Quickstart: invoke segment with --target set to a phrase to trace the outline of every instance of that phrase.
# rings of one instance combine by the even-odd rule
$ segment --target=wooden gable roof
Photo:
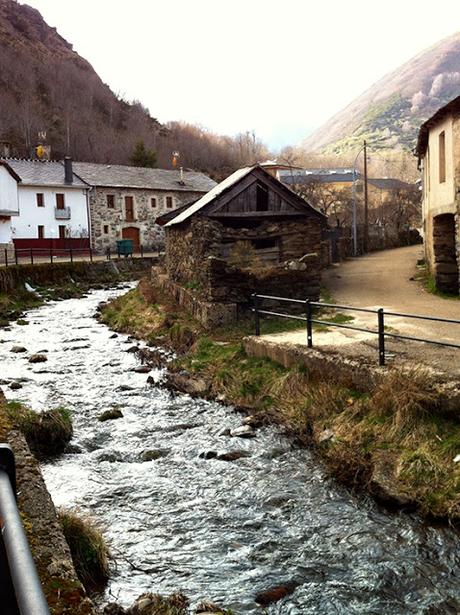
[[[254,184],[261,184],[277,195],[286,205],[283,211],[275,212],[279,215],[314,215],[325,219],[324,215],[265,170],[259,165],[238,170],[194,203],[159,217],[156,223],[169,227],[183,222],[194,215],[206,215],[214,217],[241,217],[273,215],[274,211],[260,212],[251,211],[247,212],[235,211],[225,211],[225,206]]]

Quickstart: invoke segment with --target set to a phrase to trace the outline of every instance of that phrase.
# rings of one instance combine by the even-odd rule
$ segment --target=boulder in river
[[[251,455],[248,451],[242,450],[234,450],[236,451],[231,451],[222,453],[217,456],[218,461],[219,460],[226,461],[230,462],[235,461],[241,458],[246,458],[251,456]]]
[[[241,426],[231,430],[230,434],[232,437],[249,438],[253,438],[257,435],[256,434],[253,428],[249,425],[243,425]]]
[[[208,391],[208,383],[202,378],[191,375],[190,373],[184,370],[179,372],[168,372],[165,384],[166,388],[188,394],[192,396],[204,396]]]
[[[124,352],[131,353],[136,353],[139,349],[139,347],[135,345],[133,345],[126,349]]]
[[[215,451],[207,450],[209,451],[203,451],[199,454],[199,458],[207,460],[212,459],[214,459],[218,457],[218,453]]]
[[[169,454],[169,449],[149,449],[144,451],[143,451],[141,455],[141,460],[145,462],[156,460],[166,456]]]
[[[271,604],[280,600],[286,596],[292,593],[300,584],[298,581],[293,580],[273,586],[266,590],[257,593],[255,597],[255,602],[261,606],[265,607]]]
[[[118,408],[112,408],[105,411],[97,417],[100,422],[104,422],[110,420],[118,419],[123,417],[123,415],[122,411]]]
[[[138,373],[149,373],[151,370],[152,369],[148,366],[138,366],[140,367],[133,368],[131,371]]]
[[[10,350],[10,352],[15,353],[22,353],[27,352],[27,350],[24,346],[14,345]]]
[[[22,384],[21,384],[18,382],[12,382],[9,384],[9,388],[12,390],[18,390],[22,388]]]
[[[38,363],[45,362],[49,359],[43,354],[34,354],[29,357],[29,363]]]

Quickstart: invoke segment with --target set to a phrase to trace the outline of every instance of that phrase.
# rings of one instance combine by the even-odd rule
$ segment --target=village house
[[[19,212],[10,219],[11,238],[17,251],[33,249],[89,249],[89,234],[90,226],[87,196],[88,186],[73,173],[70,158],[63,162],[20,159],[9,158],[1,161],[3,183],[7,179],[6,170],[9,175],[7,194],[2,197],[2,208]]]
[[[96,251],[105,253],[108,249],[115,251],[117,239],[133,239],[134,250],[139,250],[141,245],[146,250],[156,250],[164,245],[164,232],[155,222],[160,215],[183,205],[197,200],[215,186],[215,182],[204,174],[199,172],[146,168],[118,165],[75,162],[73,166],[75,173],[91,187],[89,194],[89,203],[91,218],[91,232],[92,246]]]
[[[190,305],[194,314],[207,324],[216,322],[212,315],[217,315],[217,322],[229,322],[236,318],[240,308],[249,303],[251,293],[255,291],[283,296],[316,300],[319,296],[321,272],[321,241],[322,229],[326,223],[325,216],[288,188],[260,166],[256,165],[238,170],[194,203],[162,216],[156,221],[166,230],[166,269],[170,293]],[[177,288],[197,291],[192,300]]]
[[[17,186],[20,181],[19,177],[7,163],[0,161],[0,262],[7,260],[12,258],[14,250],[12,238],[12,217],[19,216],[19,208],[18,191]]]
[[[437,286],[442,291],[452,293],[460,293],[460,121],[460,95],[440,109],[420,127],[416,151],[423,174],[423,223],[426,259]]]

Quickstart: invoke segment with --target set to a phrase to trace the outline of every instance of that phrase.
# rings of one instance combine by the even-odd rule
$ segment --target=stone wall
[[[145,250],[156,250],[164,245],[164,233],[163,228],[156,224],[156,218],[166,212],[172,210],[166,207],[166,197],[173,197],[173,209],[202,197],[203,192],[181,191],[169,191],[125,188],[93,187],[89,194],[89,198],[91,218],[91,235],[93,248],[100,253],[104,253],[109,249],[114,252],[116,248],[116,240],[122,238],[122,228],[133,227],[138,228],[140,232],[140,242]],[[126,220],[125,203],[125,196],[133,196],[134,212],[134,221]],[[114,195],[114,209],[107,206],[107,195]],[[156,207],[152,206],[151,199],[156,198]]]

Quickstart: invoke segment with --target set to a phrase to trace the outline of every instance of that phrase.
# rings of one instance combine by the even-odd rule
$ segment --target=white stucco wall
[[[44,237],[48,239],[59,237],[59,225],[66,225],[71,237],[89,236],[86,190],[79,188],[62,187],[56,188],[23,186],[19,185],[18,189],[19,197],[19,216],[12,219],[13,233],[13,239],[38,239],[38,225],[44,225]],[[65,197],[65,207],[70,207],[71,215],[69,220],[55,219],[56,193],[63,193]],[[44,193],[44,207],[37,206],[37,193]]]
[[[11,242],[11,218],[7,217],[0,217],[0,244],[7,244]]]
[[[18,186],[17,182],[10,174],[4,166],[0,166],[0,214],[11,211],[18,212]]]

